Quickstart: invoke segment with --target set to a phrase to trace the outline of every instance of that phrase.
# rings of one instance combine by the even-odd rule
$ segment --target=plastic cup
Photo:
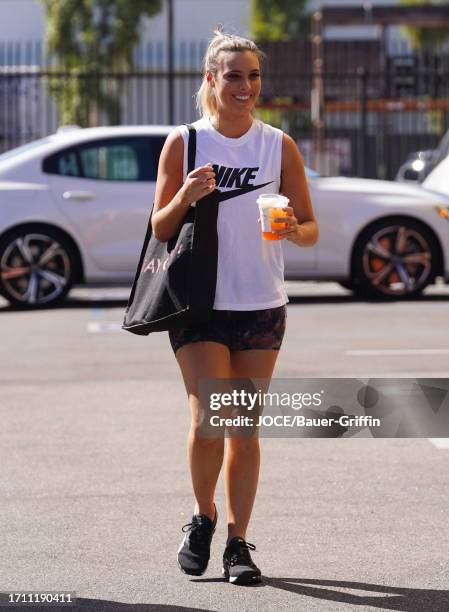
[[[285,209],[289,203],[289,199],[283,195],[277,194],[261,194],[257,200],[261,225],[262,237],[265,240],[280,240],[280,237],[272,231],[285,229],[286,224],[282,222],[277,222],[273,220],[279,217],[287,217],[287,212]]]

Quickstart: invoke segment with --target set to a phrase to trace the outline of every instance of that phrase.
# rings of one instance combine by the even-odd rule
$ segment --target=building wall
[[[246,36],[250,31],[250,0],[173,0],[174,10],[174,36],[176,41],[200,39],[198,40],[207,40],[211,38],[213,28],[218,24],[223,24],[227,31]],[[142,39],[164,40],[166,36],[167,20],[167,7],[165,3],[163,12],[151,19],[145,18],[142,24]]]
[[[11,41],[28,40],[38,41],[43,39],[45,27],[44,20],[44,10],[40,2],[36,0],[1,0],[0,5],[0,41],[7,43]]]
[[[224,25],[226,30],[246,36],[250,35],[250,0],[174,0],[174,13],[175,61],[178,67],[199,68],[203,51],[212,34],[213,28],[220,23]],[[25,64],[40,64],[42,60],[43,41],[45,34],[45,12],[39,0],[0,0],[0,65]],[[167,6],[165,1],[163,11],[151,19],[143,18],[141,25],[141,48],[136,57],[136,64],[160,68],[166,65]],[[398,27],[388,27],[383,34],[381,28],[377,26],[340,26],[326,28],[324,36],[328,39],[378,39],[383,35],[389,53],[407,53],[410,46]],[[360,0],[309,0],[307,10],[311,12],[325,6],[361,6]],[[397,5],[400,0],[371,0],[370,5]],[[192,41],[198,46],[189,46]]]
[[[228,31],[235,32],[245,36],[250,34],[250,0],[173,0],[175,16],[175,40],[179,42],[195,40],[206,41],[211,37],[213,28],[219,23],[223,24]],[[0,0],[0,41],[4,42],[24,40],[43,41],[45,30],[44,10],[39,0]],[[376,26],[327,27],[325,36],[333,39],[379,38],[381,29]],[[163,12],[151,19],[146,18],[142,20],[142,41],[164,41],[166,37],[167,22],[166,5],[165,2]],[[311,12],[325,6],[361,6],[360,0],[309,0],[307,10]],[[386,39],[392,45],[406,42],[398,27],[388,28]],[[370,0],[371,5],[393,6],[399,4],[399,0]]]
[[[394,26],[386,28],[383,33],[381,26],[341,26],[327,27],[324,34],[327,39],[338,40],[380,39],[383,35],[387,53],[392,54],[406,53],[411,49],[408,41],[401,31],[400,27]],[[395,6],[400,4],[400,0],[370,0],[366,3],[359,0],[309,0],[307,6],[307,10],[311,12],[315,11],[325,6],[335,8],[343,6],[347,7],[352,6],[359,8],[364,4],[368,4],[372,6]]]
[[[249,12],[250,4],[249,0],[174,0],[175,28],[175,40],[207,39],[211,37],[214,26],[222,22],[229,30],[244,35],[249,33],[250,23]],[[5,42],[23,40],[42,40],[45,32],[45,12],[41,3],[37,0],[0,0],[0,41]],[[162,13],[151,19],[146,18],[142,20],[142,39],[160,41],[165,40],[167,27],[166,22],[168,16],[165,1]]]

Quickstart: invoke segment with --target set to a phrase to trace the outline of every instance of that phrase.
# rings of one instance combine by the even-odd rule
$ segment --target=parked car
[[[73,285],[130,283],[134,276],[148,222],[149,209],[154,197],[158,158],[166,136],[172,128],[168,126],[131,126],[64,130],[0,155],[0,292],[10,303],[27,307],[50,305],[61,302]],[[320,240],[313,248],[299,248],[284,240],[285,273],[286,279],[335,280],[357,292],[368,296],[405,298],[417,295],[438,276],[449,278],[449,197],[422,187],[385,181],[335,177],[323,178],[307,169],[311,194],[320,229]]]
[[[449,129],[443,137],[436,149],[419,151],[410,153],[406,161],[400,167],[396,175],[395,180],[402,182],[408,181],[422,183],[429,174],[449,153]]]

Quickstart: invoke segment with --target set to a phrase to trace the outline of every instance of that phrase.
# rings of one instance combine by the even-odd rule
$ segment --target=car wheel
[[[65,237],[55,230],[27,227],[18,229],[8,234],[0,243],[0,293],[12,304],[25,307],[32,307],[47,306],[61,302],[65,297],[70,289],[73,281],[76,259],[73,252],[73,248]]]
[[[433,282],[436,274],[438,255],[438,251],[435,245],[435,238],[429,230],[418,222],[408,219],[383,220],[372,225],[365,230],[358,239],[354,251],[353,268],[360,292],[371,297],[403,299],[419,295],[427,285]]]

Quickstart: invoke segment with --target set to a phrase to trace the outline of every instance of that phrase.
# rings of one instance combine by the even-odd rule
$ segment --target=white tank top
[[[278,307],[288,302],[284,281],[284,265],[281,241],[263,241],[258,221],[258,208],[256,200],[261,193],[279,193],[280,183],[283,131],[254,119],[250,129],[240,138],[226,138],[212,126],[209,118],[203,118],[192,124],[197,130],[197,146],[195,168],[211,162],[215,169],[217,188],[229,197],[218,205],[218,260],[216,294],[213,308],[219,310],[254,310]],[[184,181],[187,174],[187,154],[188,130],[186,126],[179,126],[184,139]],[[253,190],[242,194],[241,187],[253,186]]]

